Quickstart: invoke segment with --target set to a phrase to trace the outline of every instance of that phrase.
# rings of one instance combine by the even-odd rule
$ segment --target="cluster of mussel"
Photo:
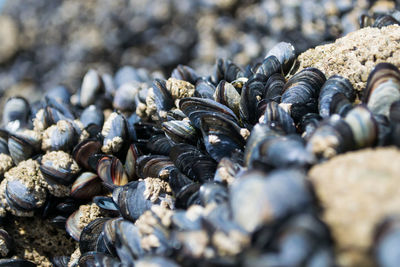
[[[157,78],[143,70],[125,67],[113,77],[89,70],[83,79],[82,86],[72,97],[64,87],[57,87],[47,93],[42,102],[30,104],[19,96],[8,100],[3,109],[3,127],[0,132],[1,170],[4,177],[0,185],[0,210],[2,215],[50,217],[52,223],[66,230],[79,244],[79,249],[72,255],[57,255],[51,260],[55,266],[130,266],[144,264],[159,266],[195,265],[308,266],[335,266],[333,243],[328,227],[318,218],[321,210],[305,174],[309,167],[340,153],[369,146],[400,144],[400,71],[389,63],[379,63],[371,73],[362,96],[358,96],[348,79],[335,75],[328,78],[318,69],[308,68],[296,72],[296,54],[291,44],[282,42],[273,47],[262,62],[243,68],[228,60],[218,59],[214,75],[202,77],[189,67],[181,65],[174,69],[169,79]],[[390,233],[398,231],[398,221],[383,222],[377,238],[376,257],[378,263],[392,259],[383,248],[392,242]],[[88,203],[101,209],[100,215],[86,218],[83,209],[77,207]],[[0,237],[9,248],[2,253],[3,257],[12,254],[11,239],[4,230]],[[25,260],[5,259],[5,264],[21,264]]]

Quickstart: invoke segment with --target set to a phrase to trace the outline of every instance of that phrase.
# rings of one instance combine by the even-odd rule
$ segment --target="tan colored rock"
[[[309,67],[315,67],[319,69],[328,77],[337,74],[341,75],[349,79],[353,85],[356,91],[360,92],[365,86],[369,74],[375,65],[381,62],[388,62],[400,67],[400,26],[392,25],[381,29],[367,27],[351,33],[337,40],[333,43],[319,46],[313,49],[310,49],[300,55],[298,58],[300,64],[299,71],[304,68]]]
[[[309,178],[314,186],[318,198],[324,210],[322,219],[330,226],[337,247],[339,266],[369,266],[372,261],[369,257],[369,250],[373,241],[373,232],[376,226],[385,216],[396,213],[400,213],[400,163],[400,150],[396,148],[378,148],[361,150],[344,154],[333,158],[327,162],[314,166],[309,173]]]
[[[3,63],[10,59],[15,54],[18,49],[18,35],[19,33],[18,28],[14,20],[7,16],[3,15],[1,16],[0,17],[0,37],[1,35],[0,42],[0,63]]]

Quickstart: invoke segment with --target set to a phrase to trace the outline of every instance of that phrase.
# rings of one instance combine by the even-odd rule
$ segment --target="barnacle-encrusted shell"
[[[195,91],[195,86],[190,83],[186,81],[180,80],[173,78],[169,78],[166,82],[166,87],[167,89],[171,94],[174,100],[176,99],[180,99],[186,97],[191,97],[194,95]]]

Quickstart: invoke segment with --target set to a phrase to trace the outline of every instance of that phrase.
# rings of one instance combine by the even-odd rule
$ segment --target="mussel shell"
[[[295,49],[292,44],[285,42],[280,42],[271,48],[267,54],[266,57],[267,58],[271,56],[275,56],[278,60],[281,66],[284,73],[287,74],[290,70],[292,68],[293,64],[296,59],[296,53]]]
[[[390,105],[394,102],[400,100],[400,72],[397,67],[389,63],[378,63],[370,74],[368,78],[367,85],[366,89],[364,90],[363,101],[374,114],[381,114],[389,117]]]
[[[136,176],[136,162],[138,158],[141,154],[139,150],[135,144],[131,144],[129,147],[125,160],[125,170],[128,176],[129,180],[133,180]]]
[[[324,118],[329,117],[330,111],[335,109],[333,101],[333,96],[338,93],[342,93],[349,102],[353,102],[355,100],[355,96],[354,89],[352,85],[349,80],[341,76],[337,75],[333,75],[325,82],[321,89],[319,96],[318,106],[319,114]]]
[[[193,180],[203,182],[208,180],[212,180],[216,169],[216,164],[213,159],[208,156],[204,154],[195,147],[187,144],[178,144],[171,149],[170,156],[171,159],[179,170]]]
[[[326,121],[322,122],[314,132],[308,141],[307,145],[307,149],[312,152],[316,155],[325,158],[329,158],[339,153],[342,153],[351,150],[355,148],[355,140],[352,129],[348,123],[337,115],[333,115]]]
[[[0,256],[2,257],[6,257],[14,248],[13,243],[14,243],[12,238],[8,233],[6,230],[0,228],[0,238],[2,245],[2,250]],[[8,252],[6,255],[5,252]]]
[[[170,152],[172,145],[173,145],[170,139],[164,134],[156,134],[146,141],[146,147],[148,151],[149,152],[153,154],[162,155],[168,155]]]
[[[211,112],[215,112],[220,114],[224,116],[233,121],[237,122],[239,121],[237,117],[233,111],[226,106],[219,103],[213,100],[209,99],[205,99],[193,97],[189,97],[179,100],[179,108],[188,116],[194,127],[200,129],[200,120],[203,114],[206,114]]]
[[[153,155],[148,156],[142,156],[137,159],[137,167],[136,172],[138,176],[143,179],[150,177],[155,177],[159,178],[164,179],[169,176],[169,171],[175,168],[173,163],[168,156]]]
[[[77,132],[72,122],[65,120],[61,120],[56,123],[53,127],[54,130],[50,131],[51,127],[45,131],[48,132],[46,149],[43,143],[46,140],[43,140],[42,145],[43,150],[55,151],[60,150],[66,151],[70,151],[77,142],[79,137]]]
[[[215,91],[214,100],[228,107],[237,115],[239,115],[240,94],[236,90],[231,83],[222,80],[218,85]]]
[[[226,118],[217,114],[208,114],[201,117],[201,131],[203,136],[203,140],[207,151],[212,158],[218,162],[224,157],[230,157],[234,153],[242,150],[245,144],[245,141],[243,137],[240,133],[240,128],[237,124]]]
[[[274,127],[273,125],[261,124],[260,123],[255,125],[251,133],[249,138],[248,138],[244,153],[244,165],[249,166],[253,161],[258,159],[260,156],[259,148],[262,143],[269,139],[273,139],[284,134],[283,130],[278,127]]]
[[[213,84],[206,80],[202,79],[198,79],[197,83],[196,81],[195,92],[195,96],[197,97],[210,99],[214,99],[215,86]]]
[[[390,105],[389,119],[391,122],[396,123],[400,123],[400,99],[399,101],[393,102],[391,106]]]
[[[44,178],[51,184],[56,184],[69,185],[73,182],[75,178],[77,173],[72,172],[72,170],[68,169],[61,168],[55,169],[52,165],[41,162],[43,163],[38,167],[43,175]]]
[[[300,211],[306,208],[312,203],[313,199],[310,188],[305,176],[302,172],[295,170],[281,170],[272,172],[267,176],[262,173],[253,171],[242,175],[241,177],[237,179],[230,189],[230,206],[232,207],[233,219],[248,232],[252,232],[262,225],[272,223],[295,211]]]
[[[106,153],[116,153],[122,148],[124,142],[128,136],[128,132],[125,117],[121,114],[116,113],[112,113],[107,119],[103,125],[102,134],[104,136],[103,143],[102,151]],[[121,142],[117,144],[114,144],[115,137],[121,139]]]
[[[384,14],[375,19],[375,21],[372,26],[373,27],[381,28],[386,26],[393,25],[399,25],[400,23],[400,22],[393,17],[387,14]]]
[[[195,71],[195,70],[191,68],[188,66],[179,64],[171,73],[171,77],[179,80],[183,80],[188,82],[195,85],[199,77]]]
[[[101,180],[99,179],[98,178],[97,174],[90,172],[82,172],[77,178],[72,185],[71,190],[70,196],[76,199],[91,199],[95,196],[101,193],[102,189]]]
[[[292,117],[275,102],[271,101],[266,104],[263,123],[267,123],[266,124],[274,122],[281,126],[284,131],[288,134],[296,132],[296,128],[293,120]]]
[[[133,181],[122,187],[117,196],[117,203],[122,216],[126,219],[134,221],[138,219],[145,211],[150,209],[153,204],[152,202],[144,197],[144,193],[146,189],[144,182]],[[114,193],[113,196],[114,199]]]
[[[169,172],[169,179],[168,181],[171,188],[175,195],[186,185],[193,183],[192,180],[191,180],[177,169],[175,168],[176,169],[171,169]]]
[[[94,251],[90,251],[85,253],[80,256],[78,263],[79,267],[91,267],[95,266],[104,267],[120,267],[121,263],[117,260],[119,259],[114,258],[107,254],[103,252]]]
[[[400,231],[399,217],[395,215],[384,218],[377,226],[375,230],[373,244],[373,248],[372,252],[375,259],[379,266],[397,266],[400,262],[399,256],[393,248],[399,246],[400,242]]]
[[[51,262],[54,266],[55,267],[68,267],[68,264],[70,260],[70,256],[55,256],[51,258]]]
[[[122,263],[128,266],[135,260],[143,255],[144,253],[141,243],[140,233],[137,227],[133,223],[126,220],[116,221],[115,226],[116,231],[115,240],[115,245],[117,253]]]
[[[116,225],[118,221],[120,221],[125,220],[121,217],[116,217],[118,218],[113,218],[106,221],[103,225],[103,231],[102,229],[104,243],[108,250],[112,255],[116,255],[115,245],[116,237]]]
[[[89,157],[100,152],[101,150],[101,146],[102,146],[101,142],[96,139],[91,138],[93,139],[86,139],[77,144],[73,150],[72,153],[74,159],[79,165],[79,166],[83,167],[87,170],[91,170],[92,169],[88,162]]]
[[[257,122],[258,119],[257,114],[257,103],[261,100],[264,93],[264,88],[267,81],[267,77],[262,74],[255,74],[246,82],[242,90],[239,108],[240,118],[244,121],[245,125],[249,127]]]
[[[138,266],[139,265],[143,264],[143,266],[162,267],[176,267],[180,266],[171,259],[165,257],[157,256],[147,256],[142,258],[141,258],[135,262]]]
[[[189,207],[192,203],[193,205],[193,199],[190,198],[196,197],[196,193],[198,196],[198,192],[201,186],[199,183],[193,183],[183,186],[181,189],[176,195],[176,207],[185,209]],[[200,198],[199,201],[200,203]]]
[[[284,88],[285,80],[282,74],[280,73],[273,73],[268,79],[267,83],[265,84],[264,91],[264,98],[268,101],[274,101],[278,103],[280,102],[282,93],[284,92]]]
[[[358,106],[349,111],[344,120],[348,123],[348,125],[351,127],[355,143],[357,148],[361,148],[371,146],[375,144],[378,138],[378,127],[376,122],[372,114],[366,107],[362,106]]]
[[[141,88],[141,84],[136,82],[130,82],[122,85],[115,91],[115,94],[113,100],[113,107],[118,110],[123,111],[128,111],[130,112],[135,111],[136,107],[135,103],[135,99],[136,95]]]
[[[2,121],[3,125],[5,125],[13,121],[19,121],[21,125],[25,125],[28,121],[28,118],[30,114],[30,106],[28,102],[25,98],[21,97],[12,97],[8,99],[4,106],[3,111]]]
[[[22,259],[0,259],[0,267],[36,267],[36,263],[35,265],[33,262]]]
[[[79,222],[79,218],[84,215],[82,215],[80,210],[79,209],[77,210],[69,216],[65,224],[65,227],[66,231],[74,240],[79,241],[80,236],[82,231],[82,229],[78,227]]]
[[[224,186],[218,183],[212,182],[208,182],[203,184],[200,188],[199,195],[203,206],[205,206],[211,203],[222,204],[220,203],[225,203],[227,202],[229,197],[227,188]]]
[[[13,180],[7,182],[5,192],[5,196],[9,206],[15,209],[23,211],[30,211],[34,209],[39,208],[43,203],[42,194],[44,193],[41,191],[34,191],[30,189],[19,180]]]
[[[104,85],[102,80],[99,74],[95,70],[91,69],[85,74],[85,75],[83,79],[81,88],[80,93],[80,104],[84,107],[86,107],[92,104],[96,101],[96,97],[98,97],[104,90]]]
[[[97,218],[92,221],[86,226],[82,229],[79,240],[79,248],[82,254],[83,254],[90,251],[98,251],[98,240],[100,235],[101,235],[104,223],[110,219],[108,218]]]
[[[155,103],[158,111],[163,110],[169,110],[174,106],[174,102],[171,93],[167,90],[166,85],[166,81],[164,80],[159,79],[155,79],[152,86],[153,90]]]
[[[80,116],[80,120],[85,128],[91,124],[94,124],[100,127],[103,125],[104,121],[104,116],[103,112],[94,105],[91,105],[86,108],[83,111]]]
[[[272,55],[270,55],[266,57],[258,68],[256,72],[257,74],[261,74],[266,76],[267,80],[272,74],[277,73],[281,73],[282,71],[282,67],[281,63],[278,58],[274,55],[270,54]]]
[[[98,161],[97,166],[97,173],[99,177],[106,185],[111,187],[124,185],[128,183],[128,176],[126,173],[122,163],[121,162],[118,158],[111,156],[104,156]]]
[[[14,163],[17,164],[29,158],[35,154],[36,150],[33,144],[32,144],[24,138],[13,134],[10,134],[8,138],[8,148],[10,155],[13,159]]]
[[[165,134],[169,139],[175,143],[183,143],[196,144],[197,141],[197,137],[196,130],[191,124],[191,123],[186,120],[170,120],[172,121],[163,122],[162,124],[162,128]]]

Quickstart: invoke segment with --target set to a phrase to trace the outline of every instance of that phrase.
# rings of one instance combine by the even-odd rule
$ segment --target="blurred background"
[[[274,0],[193,0],[189,1],[173,0],[24,0],[0,0],[0,93],[4,94],[5,90],[9,88],[31,87],[41,90],[46,90],[58,84],[63,84],[75,92],[79,87],[84,73],[90,68],[94,68],[104,73],[114,73],[120,66],[129,65],[160,71],[167,75],[178,64],[187,64],[203,74],[210,74],[210,67],[214,64],[217,57],[229,58],[238,64],[245,65],[256,59],[261,59],[273,45],[280,41],[288,41],[293,43],[299,53],[318,44],[330,42],[343,35],[358,28],[358,18],[361,14],[385,12],[395,7],[395,1],[340,0],[301,1],[287,0],[280,1]]]

